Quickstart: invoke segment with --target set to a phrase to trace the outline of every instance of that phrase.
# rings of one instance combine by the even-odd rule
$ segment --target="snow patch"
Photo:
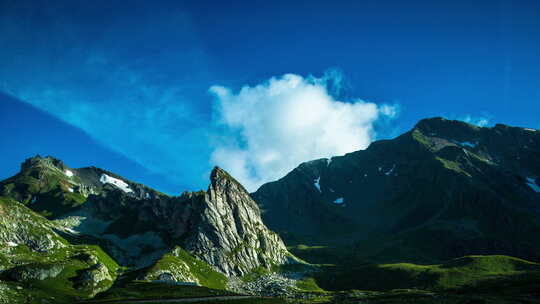
[[[524,128],[524,130],[533,132],[537,132],[538,130],[528,128]]]
[[[68,188],[68,191],[73,193],[74,191],[74,189],[72,188]]]
[[[474,148],[479,144],[476,142],[474,143],[467,141],[463,142],[458,142],[459,145],[463,146],[472,147],[470,148]]]
[[[100,182],[104,184],[108,183],[113,185],[120,189],[126,193],[134,192],[129,188],[128,184],[121,180],[107,175],[108,174],[102,174],[101,179],[100,177]]]
[[[536,179],[535,179],[528,177],[526,178],[527,182],[526,182],[529,187],[534,191],[538,193],[540,193],[540,186],[536,183]]]
[[[74,175],[72,171],[66,169],[64,172],[65,175],[69,177],[72,177]]]
[[[344,203],[344,199],[345,198],[341,197],[333,201],[333,203],[338,204],[342,204]]]
[[[10,241],[5,244],[9,247],[14,247],[18,246],[18,244],[14,242]]]
[[[396,165],[394,164],[390,170],[386,172],[385,171],[385,175],[389,176],[394,172]]]
[[[327,160],[327,166],[329,166],[332,161],[332,158],[327,158],[326,162]]]
[[[79,232],[74,230],[74,229],[69,228],[65,228],[65,232],[66,231],[73,234],[79,234]]]
[[[318,178],[314,180],[314,185],[321,194],[322,192],[320,186],[320,175]]]

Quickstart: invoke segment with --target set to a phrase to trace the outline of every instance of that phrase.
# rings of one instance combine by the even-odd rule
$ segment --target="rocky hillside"
[[[147,274],[148,278],[160,277],[180,281],[205,281],[202,277],[193,275],[196,271],[184,271],[175,263],[157,263],[165,257],[179,257],[178,250],[187,250],[186,254],[209,264],[213,270],[229,276],[241,276],[258,267],[268,268],[285,263],[291,258],[279,236],[266,228],[261,219],[258,207],[245,189],[222,169],[216,168],[212,171],[208,191],[186,192],[176,197],[166,195],[148,187],[135,183],[113,173],[94,167],[75,169],[66,166],[62,161],[49,157],[38,156],[27,160],[22,164],[20,173],[0,183],[0,192],[3,196],[17,201],[51,220],[71,243],[92,243],[100,245],[121,265],[139,268],[153,266],[154,276]],[[172,269],[155,269],[167,264]]]
[[[38,299],[42,301],[63,301],[71,297],[84,298],[90,298],[98,293],[111,287],[117,275],[118,265],[105,253],[98,246],[86,245],[73,245],[56,232],[59,227],[54,223],[35,213],[16,200],[0,196],[0,303],[37,303]]]
[[[540,232],[540,131],[497,124],[491,128],[483,128],[457,121],[434,118],[420,121],[412,130],[394,139],[374,142],[367,149],[328,159],[320,159],[304,163],[278,181],[265,184],[252,195],[263,211],[263,218],[269,227],[292,241],[306,241],[325,244],[345,244],[356,243],[358,252],[370,253],[380,259],[393,261],[408,260],[433,262],[470,254],[505,254],[539,261],[540,244],[537,239]]]

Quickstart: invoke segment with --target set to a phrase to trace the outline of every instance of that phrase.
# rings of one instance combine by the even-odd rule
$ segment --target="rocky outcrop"
[[[217,167],[212,171],[210,184],[208,191],[192,198],[195,210],[194,214],[196,224],[190,232],[183,246],[194,255],[214,266],[227,275],[242,275],[257,267],[269,268],[273,265],[277,265],[285,263],[290,255],[280,237],[266,227],[262,221],[259,209],[244,187],[223,170]]]
[[[105,188],[100,194],[89,197],[95,216],[111,222],[106,229],[106,233],[116,235],[124,239],[132,238],[137,235],[152,235],[163,240],[160,242],[139,243],[129,242],[130,246],[139,246],[147,249],[153,247],[155,252],[171,250],[179,245],[196,257],[206,262],[219,271],[229,276],[240,276],[257,267],[269,268],[273,265],[283,264],[288,260],[290,255],[279,236],[267,228],[262,221],[259,209],[243,186],[222,169],[216,167],[211,173],[208,191],[186,192],[177,198],[163,195],[156,195],[150,198],[141,199],[132,193],[128,193],[112,188]],[[130,227],[129,231],[125,231],[126,224]],[[127,252],[130,248],[123,248]],[[138,188],[132,185],[133,190]],[[170,273],[174,276],[174,271]]]
[[[19,282],[28,282],[34,280],[38,280],[42,281],[47,279],[54,278],[60,274],[63,270],[63,265],[52,265],[48,264],[40,265],[39,264],[35,265],[29,264],[31,265],[26,265],[12,268],[6,273],[9,278]]]
[[[66,247],[66,242],[58,234],[54,232],[54,225],[42,217],[36,214],[25,206],[20,203],[9,198],[0,197],[0,247],[7,249],[21,245],[25,245],[30,249],[36,252],[47,252],[51,250]]]
[[[89,297],[94,297],[98,293],[108,289],[114,280],[114,279],[109,272],[108,268],[102,263],[99,262],[86,269],[79,271],[78,276],[73,280],[75,281],[74,286],[76,289],[87,292]]]
[[[177,247],[170,252],[166,254],[151,267],[140,274],[138,278],[139,280],[156,281],[168,283],[201,285],[200,281],[195,274],[200,270],[196,268],[207,268],[203,271],[210,272],[216,272],[210,268],[210,266],[206,265],[201,261],[197,261],[181,248]]]
[[[36,284],[42,286],[58,286],[77,289],[71,294],[84,298],[91,297],[100,292],[108,289],[116,278],[117,265],[98,247],[79,244],[75,246],[70,243],[58,233],[59,224],[48,220],[17,201],[7,197],[0,197],[0,281],[8,281],[12,284],[34,285],[39,281],[45,282]],[[12,299],[7,303],[20,303],[13,300],[29,290],[21,289],[0,291],[0,298]],[[32,299],[21,302],[34,302]],[[42,294],[44,291],[35,291]]]

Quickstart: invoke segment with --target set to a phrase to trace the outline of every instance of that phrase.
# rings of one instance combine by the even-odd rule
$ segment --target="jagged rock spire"
[[[215,166],[210,177],[210,186],[204,197],[204,201],[200,211],[196,213],[199,218],[197,230],[188,241],[187,248],[194,254],[212,265],[216,265],[219,270],[228,275],[242,275],[257,267],[262,266],[267,268],[274,264],[283,264],[290,255],[280,237],[266,227],[262,221],[259,208],[242,185],[221,168]]]

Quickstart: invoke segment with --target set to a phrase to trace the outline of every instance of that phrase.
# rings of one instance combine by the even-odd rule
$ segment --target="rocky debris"
[[[43,265],[37,264],[31,264],[27,265],[19,266],[6,271],[8,277],[16,281],[21,282],[27,282],[33,280],[43,280],[56,277],[63,271],[64,267],[61,265],[55,264],[51,265],[47,264]]]
[[[285,275],[276,273],[273,273],[264,275],[250,282],[244,282],[240,279],[236,278],[231,278],[227,287],[230,290],[242,294],[273,297],[294,297],[296,284],[297,281]]]
[[[65,246],[50,234],[40,235],[33,235],[27,230],[22,227],[13,227],[12,226],[13,230],[0,232],[0,239],[2,243],[6,243],[10,247],[15,247],[20,245],[24,245],[34,251],[39,252],[47,252],[51,250],[57,248],[61,248]]]
[[[168,263],[165,269],[156,269],[152,271],[146,273],[137,279],[149,281],[158,281],[170,283],[187,282],[191,282],[198,286],[199,280],[194,276],[193,276],[190,268],[183,260],[178,259],[173,263]]]
[[[112,280],[112,278],[107,268],[104,264],[100,263],[97,263],[85,270],[81,273],[80,278],[82,282],[92,282],[96,284],[104,280]]]
[[[98,193],[95,187],[84,184],[79,184],[73,187],[73,191],[76,193],[80,193],[82,195],[86,198],[91,195],[94,195]]]
[[[0,281],[0,304],[9,304],[28,303],[28,302],[25,296],[21,291],[22,287],[20,286],[15,286],[12,284],[8,284],[4,282]]]
[[[55,226],[56,229],[68,232],[73,231],[73,227],[74,228],[80,225],[86,218],[82,216],[68,216],[63,218],[54,220],[52,222]]]
[[[109,284],[104,284],[101,282],[107,281],[108,283],[112,283],[114,279],[105,265],[99,262],[82,271],[81,270],[75,281],[74,287],[81,290],[87,290],[89,293],[89,297],[95,296],[96,294],[109,288]]]
[[[192,278],[194,279],[186,279],[188,280],[182,279],[178,279],[178,276],[173,271],[173,273],[165,271],[161,271],[159,275],[156,280],[152,280],[156,282],[161,282],[176,285],[183,285],[200,286],[200,285],[197,280],[193,277]]]
[[[13,246],[24,245],[28,246],[31,250],[38,252],[46,252],[53,249],[66,247],[61,238],[53,231],[54,225],[50,222],[36,214],[18,202],[5,198],[0,198],[0,243],[11,244]]]

